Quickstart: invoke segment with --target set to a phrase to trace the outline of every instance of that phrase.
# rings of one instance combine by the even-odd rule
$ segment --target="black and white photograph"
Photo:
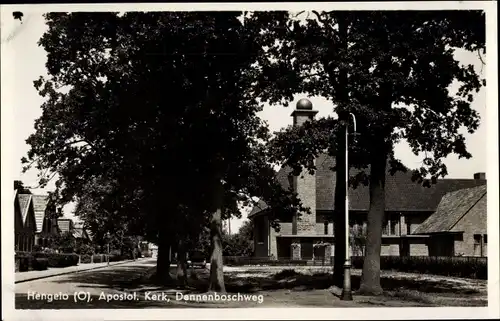
[[[258,319],[499,318],[499,273],[497,3],[492,1],[429,2],[160,4],[1,5],[2,217],[2,311],[2,319],[182,319],[217,318]]]

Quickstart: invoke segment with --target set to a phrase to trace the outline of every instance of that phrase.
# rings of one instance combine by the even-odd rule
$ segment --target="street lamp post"
[[[111,233],[107,232],[107,265],[111,264],[110,263],[109,259],[110,251],[110,234]]]
[[[352,300],[351,277],[351,267],[350,248],[349,244],[350,239],[349,222],[349,198],[348,200],[349,192],[349,174],[348,151],[348,138],[349,136],[348,123],[346,123],[345,134],[345,200],[345,242],[346,250],[344,268],[344,273],[343,290],[341,296],[341,300]],[[356,119],[354,114],[350,113],[351,118],[352,116],[354,127],[354,136],[356,133]]]

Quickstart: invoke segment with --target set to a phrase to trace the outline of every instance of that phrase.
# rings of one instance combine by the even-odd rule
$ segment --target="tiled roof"
[[[72,229],[72,222],[70,219],[64,218],[59,218],[57,221],[58,226],[61,232],[61,233],[70,232]]]
[[[23,225],[24,224],[26,224],[26,221],[29,210],[30,204],[32,200],[32,195],[30,194],[18,194],[18,200],[22,216]]]
[[[46,208],[49,200],[47,195],[33,195],[33,202],[35,214],[36,225],[37,229],[36,232],[38,233],[42,232]]]
[[[74,228],[72,231],[73,236],[76,238],[83,238],[83,229],[81,228]]]
[[[467,214],[471,215],[475,215],[475,213],[482,211],[486,214],[486,196],[487,190],[486,185],[476,187],[458,190],[447,194],[443,197],[435,213],[434,213],[415,230],[414,234],[424,234],[453,231],[452,230],[459,220]]]
[[[424,187],[417,183],[411,180],[412,173],[409,169],[406,173],[398,172],[392,175],[387,171],[385,188],[386,194],[386,211],[435,211],[441,199],[446,193],[465,188],[473,187],[486,184],[486,180],[464,179],[441,179],[430,187]],[[321,210],[330,211],[334,209],[334,198],[336,177],[336,173],[330,169],[336,164],[332,157],[323,154],[318,157],[316,164],[317,168],[316,175],[316,209]],[[349,206],[351,210],[367,211],[369,207],[369,186],[360,185],[355,189],[349,188]],[[278,173],[278,179],[285,188],[289,187],[288,174],[292,170],[288,167],[283,167]],[[264,201],[259,201],[259,205],[254,207],[248,216],[252,217],[268,207]],[[351,169],[349,174],[353,177],[359,170]]]

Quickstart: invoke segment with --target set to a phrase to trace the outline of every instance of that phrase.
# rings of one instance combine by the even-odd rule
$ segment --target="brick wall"
[[[428,256],[429,253],[426,241],[426,239],[422,238],[420,239],[410,240],[409,244],[410,256]]]
[[[406,222],[409,226],[410,234],[414,232],[430,215],[430,213],[415,213],[406,216]]]
[[[398,229],[400,236],[407,235],[407,230],[408,228],[406,220],[406,216],[405,214],[401,214],[400,217],[400,219],[398,223]]]
[[[325,232],[325,224],[323,223],[316,223],[315,228],[315,235],[333,235],[333,223],[328,223],[328,232],[327,234],[323,233]]]
[[[292,234],[293,227],[293,223],[280,223],[280,230],[279,234],[282,235],[292,235],[293,233]]]
[[[296,191],[304,206],[310,208],[311,214],[302,214],[297,220],[297,235],[305,235],[316,234],[316,190],[316,181],[315,176],[310,174],[304,171],[296,180]]]
[[[268,230],[270,235],[269,240],[269,253],[268,255],[273,258],[276,259],[278,258],[277,239],[276,237],[278,234],[272,227],[269,223],[266,216],[266,221],[268,226]]]
[[[455,239],[455,255],[463,254],[465,256],[479,256],[481,244],[478,245],[474,251],[475,245],[474,235],[479,234],[483,240],[483,256],[487,256],[487,244],[484,244],[484,235],[487,234],[487,214],[486,205],[487,201],[485,196],[484,198],[480,200],[472,210],[467,213],[464,217],[459,220],[452,230],[457,232],[464,231],[463,236]]]
[[[388,244],[382,244],[381,249],[381,256],[386,256],[390,255],[390,245]]]
[[[311,214],[304,213],[299,217],[297,219],[297,235],[312,235],[316,234],[316,178],[314,174],[310,175],[307,171],[303,171],[295,180],[295,189],[304,206],[310,208]],[[295,126],[300,126],[307,121],[313,119],[317,111],[309,110],[296,110],[292,113],[293,121]]]

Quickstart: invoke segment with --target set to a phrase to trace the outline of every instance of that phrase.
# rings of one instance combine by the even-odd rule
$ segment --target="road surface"
[[[137,288],[137,283],[144,274],[151,273],[156,265],[156,259],[143,259],[105,268],[57,276],[15,284],[15,303],[16,309],[57,309],[74,308],[78,309],[93,308],[136,308],[144,304],[143,300],[135,298],[133,289]],[[135,294],[140,297],[140,293]]]

